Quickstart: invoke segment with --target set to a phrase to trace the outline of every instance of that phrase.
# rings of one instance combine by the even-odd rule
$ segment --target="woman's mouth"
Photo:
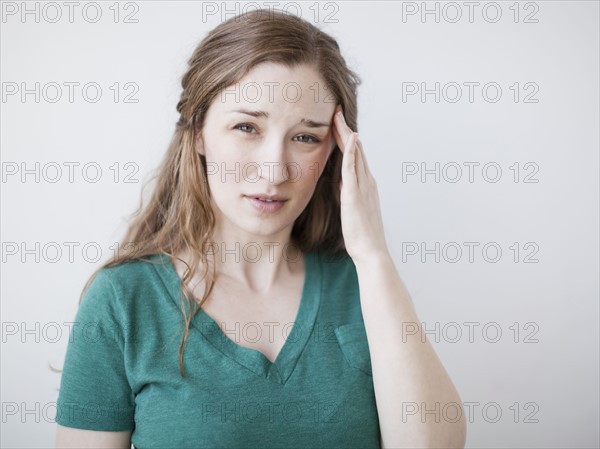
[[[272,213],[276,212],[282,208],[287,201],[282,199],[273,199],[256,197],[248,196],[244,196],[250,203],[254,208],[263,213]]]

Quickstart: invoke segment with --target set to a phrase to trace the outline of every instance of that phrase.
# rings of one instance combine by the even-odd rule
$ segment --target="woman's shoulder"
[[[352,274],[356,275],[356,268],[351,257],[350,257],[346,251],[342,251],[334,252],[322,249],[315,250],[320,266],[324,274],[331,276],[336,276]]]
[[[360,292],[357,273],[355,265],[351,257],[346,253],[342,253],[335,254],[319,253],[319,257],[321,269],[321,294],[322,298],[320,308],[320,319],[326,322],[336,323],[336,327],[350,323],[362,323],[362,314],[360,304]]]
[[[147,281],[148,276],[155,277],[155,272],[153,266],[157,266],[164,263],[164,259],[161,254],[151,254],[137,259],[129,260],[113,265],[103,267],[98,270],[98,274],[103,276],[111,280],[115,283],[125,283],[130,284],[140,278],[144,281]]]
[[[86,286],[82,300],[82,304],[86,302],[97,302],[109,305],[121,307],[127,304],[133,305],[140,298],[146,297],[158,288],[162,290],[163,283],[157,271],[154,267],[161,264],[162,260],[159,254],[153,254],[139,259],[131,260],[114,265],[102,267],[94,273]]]
[[[345,251],[334,253],[321,250],[316,252],[324,288],[332,289],[358,290],[358,279],[355,265],[351,257]]]

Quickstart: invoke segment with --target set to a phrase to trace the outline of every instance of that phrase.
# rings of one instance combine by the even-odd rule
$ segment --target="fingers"
[[[333,134],[340,149],[343,152],[348,139],[353,132],[351,128],[349,128],[342,113],[337,113],[334,117],[334,121]],[[366,159],[362,150],[362,144],[357,135],[356,138],[356,143],[358,144],[359,148],[357,159],[358,166],[362,173],[366,175],[368,172],[368,167],[366,164]],[[338,104],[337,110],[341,111],[341,108]]]
[[[368,176],[369,172],[369,170],[364,152],[363,150],[362,143],[359,138],[357,133],[356,140],[357,151],[356,149],[357,157],[357,158],[360,162],[356,165],[360,165],[360,171],[361,169],[364,176]]]
[[[339,107],[339,112],[334,115],[333,125],[334,135],[340,149],[345,148],[346,143],[348,139],[353,131],[348,127],[346,123],[340,108]]]
[[[334,116],[333,131],[333,135],[342,153],[346,153],[346,149],[349,148],[347,144],[352,134],[356,134],[354,140],[356,147],[353,152],[353,164],[355,167],[355,175],[358,183],[362,177],[370,177],[370,172],[366,158],[363,149],[362,143],[358,137],[358,134],[353,132],[351,128],[349,128],[346,122],[339,104],[336,108],[336,113]]]
[[[347,141],[343,151],[342,168],[342,181],[351,185],[357,185],[358,181],[357,177],[356,156],[356,133],[351,133]]]
[[[340,137],[336,127],[334,126],[332,129],[333,136],[338,146],[342,152],[343,154],[343,149],[344,145],[343,145],[341,137]]]

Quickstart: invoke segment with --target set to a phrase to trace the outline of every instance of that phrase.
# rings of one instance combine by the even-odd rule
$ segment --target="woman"
[[[57,404],[57,447],[264,447],[464,447],[465,418],[428,419],[413,407],[433,409],[452,405],[461,414],[460,397],[428,341],[403,337],[403,324],[419,322],[386,246],[376,186],[356,133],[358,76],[347,67],[335,40],[302,19],[274,11],[262,10],[221,23],[197,46],[182,81],[183,91],[177,109],[181,115],[150,203],[137,215],[124,239],[123,251],[104,265],[85,287],[67,352]]]

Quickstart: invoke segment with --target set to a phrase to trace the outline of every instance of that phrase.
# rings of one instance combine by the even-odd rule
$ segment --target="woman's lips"
[[[248,196],[244,196],[250,203],[254,208],[263,213],[272,213],[276,212],[282,208],[287,201],[287,200],[283,201],[279,200],[267,201]]]

